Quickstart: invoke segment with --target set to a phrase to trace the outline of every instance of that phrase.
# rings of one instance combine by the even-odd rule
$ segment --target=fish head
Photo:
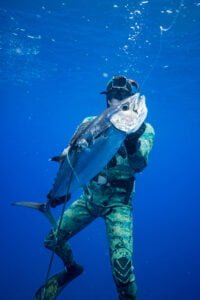
[[[147,112],[148,112],[146,105],[145,96],[141,96],[139,95],[141,94],[137,93],[125,99],[124,100],[114,104],[109,108],[110,112],[110,121],[114,127],[128,134],[136,132],[138,130],[145,120],[147,116]]]

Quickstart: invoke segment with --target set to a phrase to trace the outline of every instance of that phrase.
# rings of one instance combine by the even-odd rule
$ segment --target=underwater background
[[[0,258],[1,271],[0,280],[0,300],[28,300],[34,298],[34,293],[44,281],[51,253],[43,247],[43,241],[51,226],[41,214],[29,209],[10,206],[13,201],[33,201],[44,202],[53,182],[57,169],[57,165],[48,161],[49,157],[59,154],[67,144],[75,129],[85,116],[98,114],[105,109],[105,97],[99,94],[113,75],[122,74],[139,82],[141,93],[146,95],[149,110],[148,121],[154,126],[156,133],[155,144],[149,160],[149,165],[145,171],[137,176],[136,191],[134,202],[134,260],[138,291],[138,300],[200,300],[200,214],[199,169],[200,85],[200,2],[192,0],[151,0],[147,1],[111,0],[13,1],[0,1],[0,85],[1,103],[0,114],[1,144],[0,148],[1,164],[0,197],[1,201],[0,218],[1,235]],[[102,219],[98,219],[70,240],[77,261],[85,267],[85,273],[74,281],[64,290],[58,299],[116,300],[117,295],[111,274],[105,228]],[[62,269],[62,263],[56,258],[53,265],[52,274]],[[55,216],[60,216],[61,207],[54,209]],[[79,195],[81,191],[70,200],[72,201]]]

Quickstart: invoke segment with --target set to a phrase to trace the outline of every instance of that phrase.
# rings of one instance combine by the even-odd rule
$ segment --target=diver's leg
[[[83,267],[76,263],[73,257],[72,251],[69,245],[66,241],[78,232],[84,227],[90,223],[96,217],[91,215],[87,209],[86,202],[82,199],[78,199],[65,211],[61,225],[60,230],[57,230],[58,227],[51,230],[51,231],[45,240],[45,246],[49,249],[55,252],[62,260],[65,266],[65,270],[61,272],[54,275],[48,279],[47,283],[38,289],[35,295],[35,300],[55,300],[60,293],[66,285],[78,276],[83,272]]]
[[[45,247],[55,252],[62,260],[65,266],[69,269],[75,265],[76,265],[72,252],[71,248],[68,242],[65,242],[68,240],[86,226],[96,218],[90,214],[87,208],[86,201],[84,198],[81,198],[72,203],[72,204],[64,213],[63,219],[60,228],[57,232],[59,221],[58,219],[57,227],[52,229],[44,241]]]
[[[119,297],[119,300],[136,300],[136,289],[135,276],[133,270],[133,265],[132,261],[133,249],[132,223],[132,212],[130,207],[123,205],[119,207],[114,207],[109,214],[105,216],[106,225],[109,244],[110,256],[113,277],[116,285]]]

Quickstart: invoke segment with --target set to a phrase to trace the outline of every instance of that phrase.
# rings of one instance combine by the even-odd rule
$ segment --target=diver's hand
[[[140,142],[138,138],[134,138],[130,139],[131,138],[125,140],[125,144],[128,155],[132,155],[132,154],[136,153],[140,146]]]
[[[136,152],[137,152],[140,147],[141,141],[140,143],[140,138],[144,131],[146,127],[145,123],[143,123],[139,129],[135,132],[128,135],[127,136],[125,140],[125,144],[128,154],[131,155]]]
[[[58,206],[59,205],[63,204],[64,202],[69,200],[71,197],[71,195],[69,194],[65,196],[62,196],[58,198],[53,198],[51,197],[51,193],[50,191],[47,195],[49,206],[50,204],[50,207],[54,208]]]

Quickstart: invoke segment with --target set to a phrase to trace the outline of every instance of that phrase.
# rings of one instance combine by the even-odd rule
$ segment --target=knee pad
[[[132,259],[132,255],[130,251],[124,248],[120,248],[116,250],[115,251],[112,256],[112,260],[113,276],[115,281],[117,285],[125,285],[135,280],[135,277],[133,272]]]

